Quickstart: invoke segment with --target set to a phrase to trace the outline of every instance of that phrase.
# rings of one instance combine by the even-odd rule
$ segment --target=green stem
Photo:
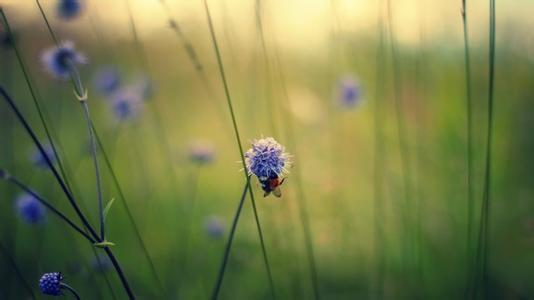
[[[68,225],[79,233],[89,241],[93,244],[97,241],[89,235],[78,226],[75,224],[66,216],[58,210],[51,204],[49,202],[33,191],[26,185],[16,178],[11,175],[5,173],[1,178],[13,184],[32,196],[36,199],[48,209],[53,213],[68,224]]]
[[[240,154],[242,164],[247,183],[253,209],[256,225],[257,227],[261,245],[263,257],[273,298],[276,298],[275,293],[274,284],[268,258],[258,214],[252,188],[249,183],[250,179],[246,172],[246,164],[243,149],[234,111],[230,94],[227,81],[221,56],[218,44],[216,37],[212,20],[208,5],[207,0],[203,0],[205,10],[208,21],[211,37],[218,64],[219,71],[223,84],[225,94],[233,125],[234,131]]]
[[[471,259],[473,246],[474,200],[473,171],[473,163],[472,159],[473,145],[473,134],[472,129],[473,125],[472,118],[472,111],[473,107],[472,100],[471,75],[470,56],[467,10],[467,0],[462,0],[462,9],[461,13],[462,17],[464,42],[464,57],[465,69],[466,91],[467,137],[467,146],[466,150],[467,158],[467,210],[467,236],[466,251],[467,271],[466,290],[465,295],[469,295],[470,283],[471,277],[473,273],[473,267]]]
[[[375,254],[377,258],[374,299],[383,299],[384,259],[385,259],[384,250],[385,245],[384,240],[384,231],[383,226],[384,222],[383,193],[384,162],[382,158],[384,154],[384,137],[382,116],[383,112],[382,108],[384,104],[379,100],[383,98],[383,84],[378,84],[383,82],[384,76],[384,31],[382,9],[383,0],[381,1],[378,12],[378,20],[379,42],[377,45],[376,70],[376,80],[374,108],[374,178],[373,183],[374,205],[374,218],[375,226],[374,231]]]
[[[227,243],[225,249],[222,262],[219,271],[215,287],[212,294],[211,299],[214,300],[218,299],[218,297],[224,276],[227,265],[230,252],[237,226],[241,213],[244,203],[249,185],[250,185],[250,181],[247,180],[235,214]]]
[[[80,300],[80,296],[79,295],[75,290],[75,289],[70,286],[69,285],[64,283],[60,283],[61,288],[64,288],[71,292],[76,299],[79,300]]]
[[[32,299],[36,299],[35,295],[31,287],[27,281],[24,277],[22,272],[21,271],[18,267],[15,260],[14,259],[8,252],[5,248],[1,241],[0,242],[0,252],[4,255],[5,259],[9,261],[9,263],[13,269],[14,269],[15,273],[20,280],[25,289],[27,290]]]
[[[413,231],[412,224],[413,223],[409,215],[412,205],[411,192],[410,166],[408,148],[405,125],[402,110],[402,82],[396,42],[394,31],[392,11],[391,4],[391,0],[387,0],[387,7],[388,29],[390,36],[390,41],[393,69],[394,99],[396,120],[397,122],[397,133],[399,140],[399,148],[401,164],[401,169],[404,188],[404,208],[402,214],[404,224],[405,236],[405,243],[404,248],[405,253],[404,258],[408,263],[412,259],[413,249],[413,241],[409,233]],[[410,285],[415,284],[410,278],[406,278]]]
[[[488,290],[489,286],[488,277],[488,265],[489,247],[488,245],[490,224],[489,223],[490,208],[491,208],[490,198],[492,163],[493,124],[493,120],[495,73],[495,69],[496,15],[496,7],[495,0],[489,0],[490,15],[489,36],[489,68],[488,103],[487,136],[484,182],[480,224],[477,254],[477,260],[479,267],[477,265],[477,272],[480,272],[481,288],[482,297],[488,296]],[[476,298],[478,294],[478,287],[475,288],[474,297]],[[478,286],[478,277],[475,277]]]
[[[297,193],[299,216],[303,232],[305,246],[312,284],[314,296],[316,300],[320,299],[319,281],[311,231],[307,203],[304,190],[303,181],[300,168],[299,166],[294,166],[295,170],[291,173],[295,175],[295,180],[297,189]],[[275,57],[279,72],[282,91],[286,101],[284,103],[284,110],[290,116],[290,110],[288,106],[289,98],[284,74],[282,70],[282,64],[277,50],[275,47]],[[286,134],[288,137],[288,145],[294,152],[297,157],[298,155],[295,139],[295,127],[293,117],[289,117],[287,123],[286,130]]]

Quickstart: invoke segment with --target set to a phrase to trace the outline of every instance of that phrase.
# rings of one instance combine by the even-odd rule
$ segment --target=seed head
[[[39,287],[42,293],[46,295],[57,296],[58,296],[62,295],[61,286],[63,278],[62,274],[58,272],[54,272],[50,273],[47,273],[43,274],[39,281]]]

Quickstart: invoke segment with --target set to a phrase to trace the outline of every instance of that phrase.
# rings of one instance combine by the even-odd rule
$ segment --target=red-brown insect
[[[285,178],[281,179],[277,176],[262,180],[260,180],[260,183],[264,192],[264,197],[265,197],[272,193],[274,196],[279,197],[282,195],[280,187],[283,183],[285,179]]]

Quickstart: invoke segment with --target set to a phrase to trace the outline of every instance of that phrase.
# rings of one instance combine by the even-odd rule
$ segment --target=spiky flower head
[[[42,62],[44,65],[46,70],[53,76],[60,79],[64,79],[68,78],[72,67],[78,64],[83,64],[87,63],[86,57],[75,50],[74,45],[71,41],[66,41],[59,45],[60,46],[50,48],[44,51],[41,57]]]
[[[42,293],[46,295],[57,296],[63,295],[61,290],[63,277],[61,273],[57,272],[53,272],[51,273],[47,273],[43,274],[39,281],[39,287]]]
[[[224,236],[225,228],[225,224],[223,220],[219,217],[215,216],[211,216],[206,219],[205,224],[205,228],[206,232],[210,237],[215,238],[220,238]]]
[[[46,209],[43,204],[41,204],[32,194],[25,193],[17,197],[15,205],[15,208],[20,218],[25,222],[29,224],[35,224],[43,222],[46,216]]]
[[[66,20],[70,20],[80,15],[83,9],[83,4],[81,0],[59,0],[57,4],[57,13],[59,18]]]
[[[209,164],[213,162],[215,158],[215,150],[213,146],[207,142],[198,140],[190,143],[189,148],[189,159],[193,162],[202,165]]]
[[[358,105],[361,101],[362,92],[361,91],[361,87],[358,81],[354,78],[350,76],[346,76],[340,81],[338,89],[338,100],[342,106],[348,108],[352,108]]]
[[[105,66],[96,71],[94,76],[93,81],[95,87],[97,91],[104,95],[108,96],[112,94],[113,92],[117,91],[121,84],[121,79],[120,75],[118,71],[115,67],[109,66]]]
[[[250,149],[245,154],[245,159],[247,171],[250,175],[256,175],[261,181],[269,178],[275,178],[287,173],[287,168],[290,165],[289,154],[285,152],[285,147],[280,144],[272,137],[257,139],[253,141]]]
[[[140,113],[142,109],[143,102],[142,98],[136,90],[129,88],[125,88],[119,90],[112,95],[112,99],[111,103],[113,112],[115,116],[119,121],[123,121],[135,119]]]
[[[45,156],[43,155],[39,149],[35,149],[30,158],[32,163],[36,166],[40,168],[47,168],[48,166]],[[45,144],[43,147],[45,153],[49,160],[53,163],[57,160],[57,159],[53,150],[53,149],[50,144]]]

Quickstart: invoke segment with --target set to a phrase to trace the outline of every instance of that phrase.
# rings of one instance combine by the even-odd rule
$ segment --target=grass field
[[[448,299],[534,299],[534,179],[529,172],[534,166],[534,101],[534,26],[531,16],[534,6],[530,1],[318,0],[253,1],[237,0],[157,1],[0,0],[0,299],[47,299],[38,281],[44,273],[61,272],[66,286],[59,286],[62,298],[103,299]],[[285,164],[288,173],[272,170],[282,182],[281,197],[264,196],[261,176],[251,169],[250,144],[272,136],[290,156],[274,156]]]

